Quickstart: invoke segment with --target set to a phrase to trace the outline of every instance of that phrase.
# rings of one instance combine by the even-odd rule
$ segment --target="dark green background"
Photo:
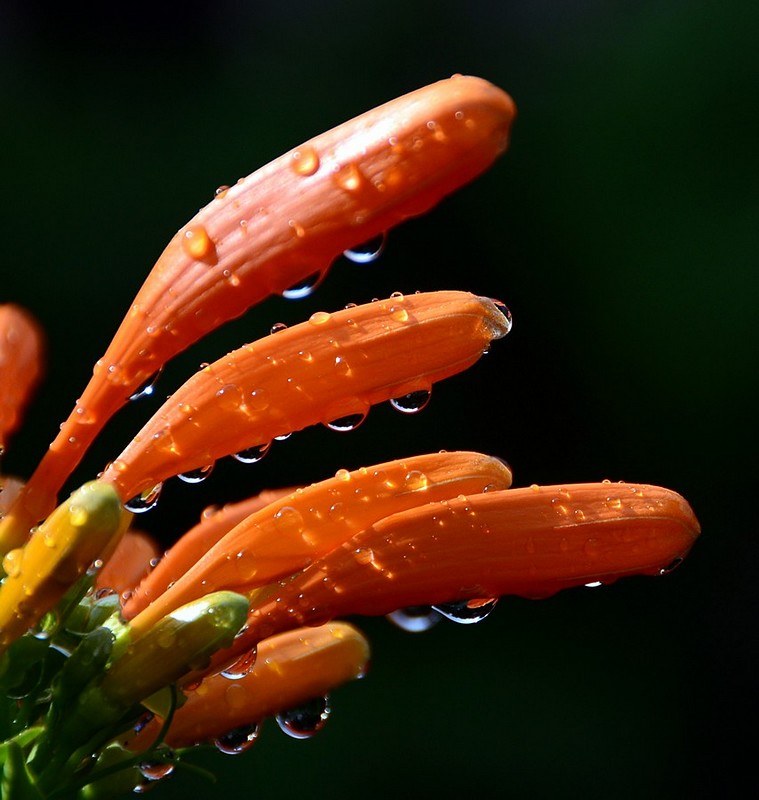
[[[173,363],[159,385],[164,396],[200,364],[268,331],[270,325],[399,290],[457,288],[500,297],[514,312],[515,330],[470,372],[436,388],[430,407],[412,419],[379,408],[350,436],[312,429],[279,444],[257,468],[223,463],[202,488],[169,482],[159,508],[143,521],[168,542],[196,519],[203,504],[239,498],[269,485],[316,481],[336,470],[430,449],[476,448],[507,458],[520,485],[613,478],[662,484],[683,492],[701,519],[704,533],[684,567],[665,579],[632,579],[601,590],[575,590],[538,603],[506,598],[488,621],[470,628],[444,624],[421,637],[402,634],[383,620],[361,621],[374,643],[373,667],[365,681],[336,691],[328,727],[309,742],[290,741],[270,723],[247,756],[211,758],[221,778],[215,788],[178,776],[163,787],[164,796],[359,797],[659,798],[732,796],[742,776],[756,787],[756,498],[757,100],[759,7],[753,2],[408,2],[232,2],[64,4],[57,10],[0,2],[0,204],[0,300],[23,303],[37,314],[50,334],[48,379],[5,461],[6,470],[27,474],[54,434],[151,265],[169,238],[212,194],[300,141],[389,98],[456,72],[482,75],[511,92],[520,109],[510,151],[494,170],[431,213],[394,231],[381,262],[365,267],[339,262],[314,297],[296,304],[273,298]],[[76,477],[80,483],[118,453],[156,405],[147,400],[119,416]]]

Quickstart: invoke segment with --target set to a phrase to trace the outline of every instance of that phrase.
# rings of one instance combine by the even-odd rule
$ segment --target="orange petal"
[[[511,472],[500,460],[476,453],[456,452],[412,457],[354,471],[340,470],[335,477],[296,491],[247,518],[225,535],[217,544],[149,606],[131,620],[130,629],[135,640],[172,610],[209,592],[224,589],[245,594],[299,571],[376,521],[405,509],[467,493],[479,493],[488,486],[493,490],[507,488],[511,481]],[[128,602],[124,611],[127,618],[133,614],[135,606]]]
[[[607,583],[625,575],[659,575],[685,556],[699,533],[698,522],[684,498],[670,490],[648,485],[599,483],[525,488],[459,498],[417,507],[381,520],[311,565],[293,580],[273,588],[269,595],[249,616],[249,627],[220,658],[249,651],[256,641],[283,630],[322,622],[346,614],[384,614],[403,607],[514,594],[533,598],[548,596],[563,588],[597,582]]]
[[[467,368],[479,358],[492,340],[507,334],[511,324],[493,301],[462,292],[432,292],[392,298],[332,313],[316,312],[309,321],[284,330],[239,349],[198,372],[171,396],[116,460],[104,472],[102,479],[115,485],[124,501],[151,488],[170,476],[199,469],[221,457],[259,445],[312,424],[367,412],[371,404],[416,391],[429,389],[433,383]]]
[[[1,455],[10,434],[17,428],[23,408],[41,376],[44,346],[44,339],[41,329],[33,318],[20,307],[10,304],[0,305],[0,383],[2,387],[0,394],[0,453]]]
[[[166,741],[171,747],[182,747],[222,737],[237,728],[256,724],[265,718],[327,693],[339,685],[364,675],[369,657],[369,647],[364,637],[353,627],[345,623],[333,623],[320,627],[291,631],[260,642],[255,663],[247,674],[232,680],[218,674],[205,679],[197,689],[187,693],[187,700],[174,716]],[[156,718],[128,744],[131,750],[142,750],[153,742],[160,728],[160,720]]]
[[[222,323],[237,316],[270,294],[280,293],[313,273],[323,273],[338,254],[383,232],[407,218],[425,212],[445,196],[484,171],[506,147],[515,109],[510,96],[480,78],[457,76],[403,96],[305,143],[219,194],[173,237],[145,282],[83,394],[32,477],[12,521],[5,522],[7,540],[22,540],[30,526],[50,512],[56,493],[108,418],[169,359]]]
[[[137,531],[129,530],[118,543],[113,553],[99,572],[96,578],[95,589],[111,588],[120,594],[135,587],[138,583],[151,570],[151,561],[159,557],[161,551],[154,539],[147,534]]]
[[[163,593],[166,588],[177,581],[228,532],[244,519],[262,508],[291,493],[293,488],[266,490],[251,498],[219,508],[210,507],[204,511],[200,522],[181,537],[169,550],[153,570],[149,572],[139,584],[133,583],[128,588],[136,587],[127,600],[124,609],[125,616],[130,619]]]

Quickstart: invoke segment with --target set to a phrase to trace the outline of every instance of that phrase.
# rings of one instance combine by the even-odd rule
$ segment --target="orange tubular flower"
[[[510,321],[493,301],[462,292],[436,292],[397,297],[331,313],[317,312],[310,320],[247,345],[201,370],[176,391],[104,473],[101,480],[114,484],[124,501],[151,489],[166,478],[209,466],[218,458],[268,443],[273,439],[319,422],[328,423],[348,417],[363,418],[372,404],[419,391],[428,391],[433,383],[473,365],[493,340],[509,333]]]
[[[152,563],[157,560],[161,552],[153,538],[141,532],[129,530],[121,539],[103,567],[97,574],[95,582],[95,589],[107,588],[122,593],[132,588],[149,573]]]
[[[222,538],[184,574],[166,584],[166,574],[160,575],[159,586],[150,575],[125,605],[124,615],[131,620],[130,630],[133,639],[139,638],[162,617],[178,607],[210,591],[227,590],[245,594],[297,572],[382,518],[429,502],[451,498],[461,494],[509,488],[512,473],[500,460],[475,453],[439,453],[385,463],[351,472],[343,469],[333,478],[296,491],[246,518]],[[156,598],[146,609],[146,599]]]
[[[0,543],[6,550],[21,543],[29,528],[50,511],[57,491],[111,415],[169,359],[222,323],[237,316],[268,295],[283,292],[313,274],[322,275],[339,253],[382,233],[407,218],[425,212],[439,200],[483,172],[506,148],[515,110],[511,97],[493,85],[476,77],[455,76],[387,103],[307,142],[220,193],[174,236],[148,277],[103,358],[95,366],[93,377],[29,482],[28,488],[0,529]]]
[[[43,335],[38,325],[26,311],[12,304],[0,305],[0,384],[3,388],[0,392],[0,456],[4,450],[9,436],[17,427],[20,417],[20,413],[41,376],[44,345]]]
[[[244,727],[250,729],[265,718],[295,707],[313,698],[322,696],[343,683],[364,676],[369,658],[369,647],[364,637],[349,624],[336,622],[319,627],[290,631],[263,641],[259,645],[255,662],[247,673],[232,678],[218,674],[208,677],[195,689],[186,692],[186,700],[174,717],[165,742],[173,747],[183,747],[215,739],[221,748],[226,744],[236,753],[233,731]],[[130,749],[141,750],[150,745],[160,730],[160,720],[156,718],[128,743]]]
[[[231,649],[218,654],[217,664],[251,650],[261,639],[294,627],[319,624],[338,616],[349,614],[380,615],[408,606],[488,599],[510,594],[540,599],[568,587],[598,582],[608,583],[627,575],[665,574],[686,555],[701,529],[692,511],[680,494],[653,485],[594,483],[562,486],[533,487],[492,492],[419,506],[383,519],[360,532],[290,579],[274,585],[253,602],[247,630],[236,639]]]

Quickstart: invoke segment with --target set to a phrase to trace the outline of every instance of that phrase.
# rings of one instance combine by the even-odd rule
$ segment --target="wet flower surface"
[[[209,514],[164,554],[134,527],[134,518],[159,502],[162,484],[177,476],[190,483],[204,481],[217,460],[230,456],[252,464],[263,457],[273,441],[315,424],[346,432],[362,424],[374,404],[387,402],[410,413],[426,405],[433,384],[466,370],[511,329],[511,315],[500,301],[452,290],[394,295],[362,305],[314,313],[300,325],[275,325],[270,334],[205,365],[171,396],[95,478],[60,503],[60,489],[112,415],[129,400],[149,392],[166,362],[207,333],[271,294],[307,295],[341,252],[363,262],[379,254],[388,228],[423,211],[488,168],[506,148],[515,110],[510,97],[487,81],[458,75],[397,99],[309,141],[232,186],[225,188],[174,236],[143,285],[68,418],[28,482],[1,476],[0,531],[4,577],[0,590],[0,686],[7,697],[0,720],[3,788],[8,797],[107,796],[145,787],[188,765],[192,746],[209,742],[225,753],[242,753],[255,742],[262,719],[273,716],[294,739],[314,735],[330,716],[329,691],[365,672],[370,652],[363,634],[337,617],[383,614],[411,629],[443,616],[470,623],[486,617],[502,594],[541,598],[573,586],[606,584],[628,575],[665,575],[685,557],[700,530],[688,503],[674,491],[644,484],[602,483],[511,488],[511,469],[491,455],[461,451],[399,456],[397,460],[342,470],[309,486],[272,490]],[[40,374],[41,334],[26,313],[9,304],[0,308],[0,446],[4,447]]]

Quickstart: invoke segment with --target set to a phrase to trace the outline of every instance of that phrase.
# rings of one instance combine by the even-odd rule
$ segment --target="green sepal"
[[[32,776],[28,770],[20,744],[16,741],[10,741],[6,743],[7,747],[6,758],[0,783],[0,796],[5,800],[44,800],[44,796],[37,787]]]

